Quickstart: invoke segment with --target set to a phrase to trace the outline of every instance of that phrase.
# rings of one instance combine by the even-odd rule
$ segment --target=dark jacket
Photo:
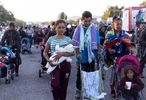
[[[146,28],[144,29],[143,30],[140,34],[139,41],[141,48],[141,53],[143,56],[146,48]]]
[[[70,37],[70,29],[68,28],[66,28],[66,30],[64,34],[66,36]]]
[[[19,31],[21,38],[22,40],[22,38],[26,38],[27,36],[25,32],[26,31],[20,30]]]
[[[18,48],[19,50],[21,42],[20,35],[16,30],[11,31],[9,30],[7,31],[6,31],[2,38],[1,43],[2,46],[9,45],[13,46],[12,47],[11,49],[13,49]]]
[[[36,42],[38,43],[42,42],[43,37],[44,39],[44,35],[41,30],[40,35],[37,31],[36,36]]]
[[[124,71],[125,77],[121,79],[120,83],[120,87],[123,93],[125,90],[125,86],[126,84],[124,83],[128,82],[132,82],[132,87],[130,87],[139,91],[143,89],[144,88],[144,84],[140,78],[139,78],[136,70],[133,66],[130,65],[126,66],[126,67]],[[126,74],[128,70],[132,70],[135,74],[133,78],[133,80],[130,80],[127,76]]]
[[[16,30],[10,31],[11,30],[7,30],[3,36],[1,41],[1,45],[3,46],[7,45],[8,47],[9,45],[13,47],[11,47],[12,51],[16,53],[16,64],[19,65],[22,63],[21,60],[20,53],[19,55],[21,42],[20,35]]]

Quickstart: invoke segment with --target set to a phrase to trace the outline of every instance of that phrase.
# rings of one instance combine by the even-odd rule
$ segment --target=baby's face
[[[127,72],[127,76],[129,79],[133,79],[133,77],[135,74],[132,70],[128,70]]]

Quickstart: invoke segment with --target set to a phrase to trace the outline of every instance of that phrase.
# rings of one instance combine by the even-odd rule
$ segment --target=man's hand
[[[77,55],[78,60],[81,60],[81,56],[82,55],[78,54]]]
[[[108,50],[110,54],[114,54],[116,51],[113,49],[108,49]]]

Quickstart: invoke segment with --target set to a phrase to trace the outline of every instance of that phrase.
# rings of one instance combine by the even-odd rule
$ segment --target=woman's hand
[[[123,87],[126,89],[129,87],[126,85]]]
[[[116,51],[113,49],[108,49],[108,50],[110,54],[114,54]]]
[[[59,61],[60,57],[63,56],[63,52],[57,52],[55,56],[53,58],[55,59],[52,61],[56,61],[54,62]]]
[[[51,66],[52,67],[57,66],[51,62],[53,61],[51,60],[49,60],[48,62]]]

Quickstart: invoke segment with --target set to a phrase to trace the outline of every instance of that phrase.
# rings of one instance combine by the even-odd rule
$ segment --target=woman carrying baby
[[[64,100],[66,99],[67,89],[69,78],[71,70],[71,64],[68,62],[65,61],[63,62],[55,68],[56,69],[52,71],[50,75],[51,75],[51,88],[54,100]],[[68,37],[64,36],[65,28],[66,30],[66,25],[65,21],[61,20],[57,20],[55,23],[55,28],[56,34],[55,36],[51,36],[48,40],[46,44],[46,45],[43,55],[44,53],[44,56],[48,62],[51,66],[57,66],[53,64],[51,60],[49,60],[48,53],[49,50],[51,50],[51,56],[55,51],[55,49],[56,45],[60,45],[58,46],[63,47],[71,43],[71,39]],[[61,58],[59,57],[65,56],[67,57],[74,56],[74,52],[70,53],[64,52],[58,52],[56,56],[54,56],[54,61],[57,61]]]

